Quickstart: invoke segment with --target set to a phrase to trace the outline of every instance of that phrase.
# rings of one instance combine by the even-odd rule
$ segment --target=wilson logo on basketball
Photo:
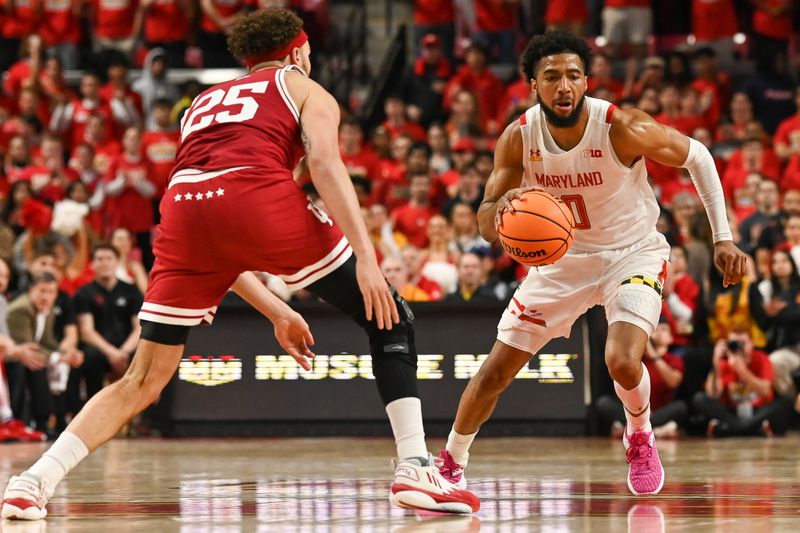
[[[548,254],[545,249],[534,250],[526,252],[519,247],[513,247],[501,240],[501,244],[504,250],[511,255],[515,257],[524,258],[535,258],[544,257]]]
[[[599,158],[603,157],[602,150],[598,149],[584,149],[583,152],[584,157],[589,158]]]

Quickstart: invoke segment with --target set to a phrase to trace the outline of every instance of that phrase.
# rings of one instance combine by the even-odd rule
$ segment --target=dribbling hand
[[[376,261],[368,261],[356,260],[356,271],[357,281],[364,300],[367,321],[371,321],[374,315],[376,324],[379,329],[391,330],[393,325],[399,322],[398,311],[387,282],[380,270]]]
[[[735,244],[731,241],[722,241],[715,244],[714,253],[714,263],[719,271],[723,274],[723,286],[727,287],[731,285],[739,283],[746,273],[747,259],[747,255],[737,248]]]
[[[276,339],[284,350],[295,359],[300,366],[305,370],[311,370],[311,364],[309,360],[314,358],[315,354],[308,348],[315,343],[309,327],[300,314],[293,312],[274,321],[274,332]]]
[[[511,212],[515,211],[512,201],[516,199],[524,200],[522,197],[524,193],[536,190],[544,190],[540,187],[536,186],[511,189],[508,191],[497,201],[497,205],[495,217],[495,230],[497,231],[502,225],[502,215],[506,212]]]

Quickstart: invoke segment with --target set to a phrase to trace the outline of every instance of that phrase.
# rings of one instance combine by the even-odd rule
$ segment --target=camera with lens
[[[742,344],[740,341],[736,340],[728,340],[727,343],[728,350],[733,353],[737,353],[741,351],[742,349]]]

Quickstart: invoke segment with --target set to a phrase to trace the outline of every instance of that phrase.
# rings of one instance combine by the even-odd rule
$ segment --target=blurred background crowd
[[[353,94],[337,95],[342,105],[340,145],[387,280],[409,301],[503,306],[527,270],[480,237],[475,214],[493,166],[493,146],[504,127],[535,102],[515,60],[531,35],[549,29],[565,29],[584,36],[595,51],[588,69],[588,95],[651,113],[657,120],[703,142],[712,152],[722,181],[735,242],[752,257],[744,283],[725,289],[714,266],[710,226],[690,178],[684,171],[646,162],[650,178],[662,210],[658,228],[673,246],[664,294],[663,317],[645,357],[653,383],[654,424],[663,437],[686,431],[714,436],[784,433],[800,409],[800,112],[798,6],[791,0],[416,0],[407,2],[408,47],[400,80],[376,93],[377,113],[366,114],[364,100]],[[0,294],[0,328],[4,367],[0,390],[0,440],[38,440],[57,434],[88,397],[125,370],[139,334],[136,317],[153,259],[150,244],[159,206],[177,150],[179,120],[195,96],[208,85],[208,69],[241,68],[225,50],[225,33],[247,11],[277,5],[293,8],[304,18],[311,39],[315,72],[336,67],[335,0],[0,0]],[[614,395],[597,394],[593,408],[613,431],[620,432],[625,415]],[[309,299],[306,293],[289,294],[277,278],[262,272],[263,282],[286,299]],[[302,163],[295,177],[313,199],[317,195]],[[358,78],[378,79],[365,66]]]

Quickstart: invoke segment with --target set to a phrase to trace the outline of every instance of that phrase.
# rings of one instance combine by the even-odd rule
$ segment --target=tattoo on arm
[[[304,148],[307,154],[308,152],[309,154],[311,147],[311,141],[309,137],[304,130],[301,129],[301,137]]]

